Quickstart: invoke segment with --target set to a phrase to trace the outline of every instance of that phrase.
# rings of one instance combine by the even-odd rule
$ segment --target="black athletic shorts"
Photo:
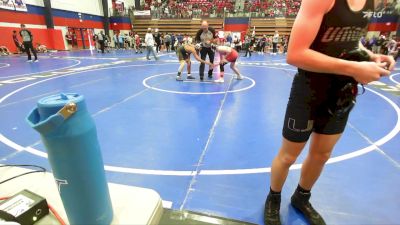
[[[190,58],[190,54],[185,50],[184,46],[180,46],[177,51],[177,53],[179,61],[186,60]]]
[[[294,78],[289,99],[287,106],[282,135],[290,141],[297,142],[306,142],[313,131],[321,134],[339,134],[344,131],[348,118],[350,112],[354,104],[345,111],[339,114],[337,108],[339,96],[342,92],[345,85],[355,81],[351,77],[327,74],[321,74],[305,72],[299,72]],[[355,103],[355,95],[353,103]]]

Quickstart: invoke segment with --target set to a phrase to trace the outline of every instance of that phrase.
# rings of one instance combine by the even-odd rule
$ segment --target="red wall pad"
[[[67,18],[59,17],[53,17],[54,25],[57,26],[62,26],[78,28],[92,28],[103,29],[103,23],[101,22],[89,20],[82,20],[82,23],[80,20],[76,19]]]
[[[131,30],[131,24],[125,23],[118,23],[116,24],[110,23],[110,29],[113,30]]]
[[[66,49],[65,48],[63,37],[61,30],[47,29],[35,29],[31,28],[33,29],[28,29],[32,32],[33,38],[33,43],[36,48],[37,43],[43,44],[47,46],[48,49],[62,50]],[[19,35],[20,28],[6,27],[0,27],[0,33],[3,35],[0,35],[0,45],[5,45],[12,52],[16,52],[17,50],[12,38],[12,31],[15,30],[18,32],[18,38],[21,43],[23,41]]]

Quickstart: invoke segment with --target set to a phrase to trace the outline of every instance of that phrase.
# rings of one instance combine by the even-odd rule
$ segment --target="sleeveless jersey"
[[[364,6],[361,10],[356,12],[351,10],[347,0],[335,0],[334,6],[332,8],[328,13],[324,15],[320,28],[313,42],[309,48],[329,56],[338,58],[344,51],[350,51],[358,48],[359,42],[361,38],[366,32],[367,25],[374,9],[374,0],[367,0]],[[300,72],[313,73],[300,69],[298,70]]]

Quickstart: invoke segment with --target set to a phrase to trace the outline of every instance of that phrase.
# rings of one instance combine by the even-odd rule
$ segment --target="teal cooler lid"
[[[60,93],[62,94],[53,95],[45,97],[41,99],[37,102],[37,107],[40,118],[40,122],[45,120],[49,117],[55,114],[61,109],[68,103],[73,102],[77,105],[77,110],[80,111],[85,110],[85,104],[83,95],[78,94],[74,93]]]

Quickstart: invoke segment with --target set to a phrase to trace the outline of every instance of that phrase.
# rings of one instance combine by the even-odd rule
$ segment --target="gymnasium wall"
[[[103,19],[100,0],[80,0],[79,2],[76,0],[52,0],[52,11],[55,28],[53,29],[46,29],[45,12],[42,0],[26,0],[27,6],[28,12],[22,12],[0,9],[0,39],[0,45],[6,45],[11,51],[15,52],[16,48],[12,40],[12,30],[17,30],[19,33],[19,28],[21,23],[25,24],[31,30],[34,35],[34,43],[40,43],[46,45],[49,49],[62,50],[66,50],[67,48],[65,37],[67,31],[67,27],[80,28],[99,29],[103,30]],[[110,17],[110,30],[123,30],[127,33],[131,28],[130,18]],[[64,7],[72,9],[72,6],[67,6],[71,2],[75,2],[75,9],[79,9],[80,13],[76,10],[72,11],[57,9],[58,8]],[[85,13],[87,12],[92,12],[93,14]],[[19,41],[21,41],[21,39],[18,34]]]
[[[59,29],[53,29],[33,28],[29,28],[32,34],[34,39],[34,42],[35,48],[37,43],[44,44],[50,49],[57,49],[61,50],[65,49],[65,45],[63,41],[58,41],[63,39],[62,31]],[[0,33],[3,35],[0,35],[0,45],[4,45],[8,47],[11,52],[16,52],[17,49],[13,41],[12,36],[12,31],[15,30],[19,30],[13,27],[0,27]]]
[[[104,15],[103,12],[102,7],[101,0],[51,0],[51,4],[53,9],[57,9],[69,11],[74,12],[86,13],[87,14],[102,16]],[[39,6],[44,7],[43,0],[25,0],[24,2],[27,4],[35,6]],[[108,0],[110,1],[109,6],[112,0]]]

